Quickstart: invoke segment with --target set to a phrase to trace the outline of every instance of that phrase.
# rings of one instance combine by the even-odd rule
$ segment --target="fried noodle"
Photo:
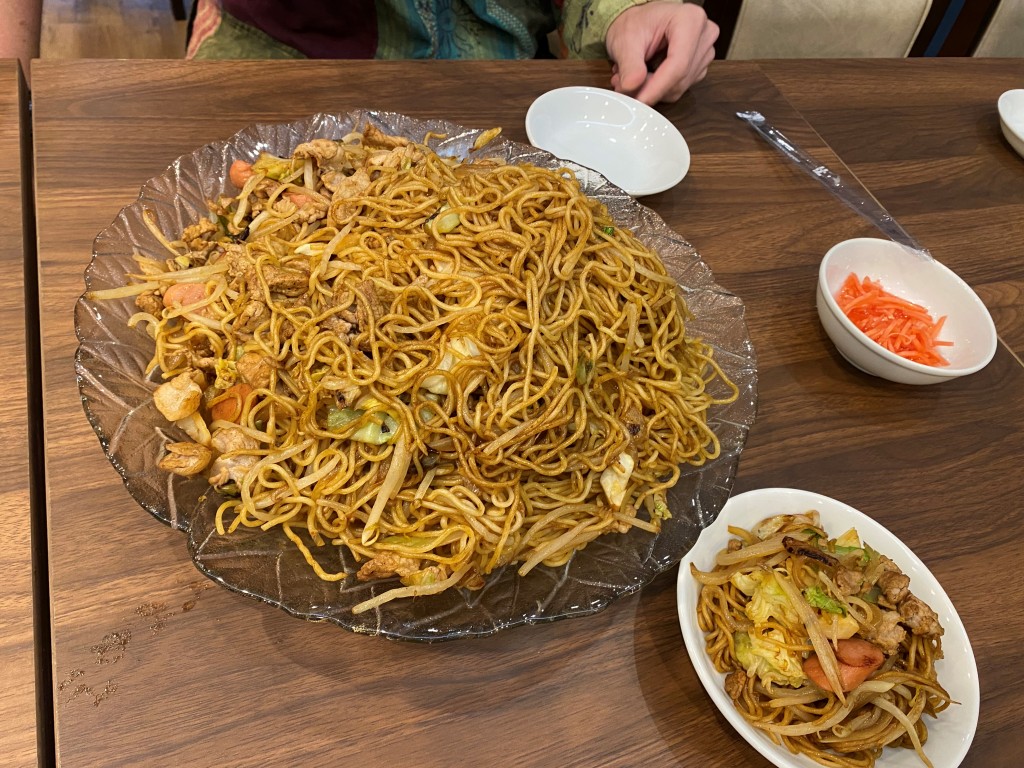
[[[636,527],[655,533],[668,513],[666,495],[685,464],[699,465],[719,455],[719,441],[708,423],[708,409],[738,396],[702,340],[686,336],[687,304],[656,253],[611,220],[605,206],[583,194],[572,172],[486,160],[468,162],[442,157],[424,143],[384,135],[370,127],[337,140],[318,139],[299,146],[289,159],[266,156],[231,169],[241,191],[211,202],[211,217],[165,243],[166,262],[142,257],[132,288],[95,292],[94,299],[137,294],[135,318],[156,341],[151,367],[167,382],[156,393],[157,406],[191,438],[169,446],[164,468],[183,474],[205,472],[226,497],[217,510],[217,531],[228,536],[241,528],[281,529],[322,580],[345,580],[347,571],[325,568],[313,553],[324,546],[345,547],[360,564],[359,580],[398,577],[402,583],[355,607],[357,613],[396,599],[461,587],[478,588],[490,572],[514,562],[523,576],[540,564],[559,566],[595,537]],[[190,413],[161,406],[161,397],[193,390],[190,381],[203,395]]]
[[[929,735],[924,715],[933,717],[954,702],[937,680],[935,662],[942,657],[941,630],[935,614],[908,590],[909,581],[890,560],[860,541],[855,532],[831,541],[820,524],[816,510],[805,514],[771,517],[751,531],[731,527],[732,545],[718,554],[715,568],[703,573],[691,565],[691,573],[702,585],[696,611],[708,653],[717,671],[727,674],[726,688],[743,718],[792,752],[803,754],[823,765],[838,768],[866,768],[874,765],[887,745],[913,748],[926,766],[932,765],[922,747]],[[842,685],[851,665],[864,669],[854,685]],[[871,664],[855,656],[864,648],[878,660]],[[846,642],[858,649],[851,654]]]

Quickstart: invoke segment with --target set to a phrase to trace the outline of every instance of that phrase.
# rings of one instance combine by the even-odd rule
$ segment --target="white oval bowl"
[[[817,311],[824,329],[842,356],[853,365],[866,373],[899,383],[918,385],[938,383],[976,372],[989,363],[996,351],[997,334],[990,314],[976,293],[948,267],[890,240],[871,238],[857,238],[838,243],[826,253],[820,265],[817,289]],[[882,347],[860,331],[838,306],[834,296],[850,272],[879,281],[887,291],[925,307],[935,319],[947,316],[940,338],[954,343],[940,349],[949,366],[930,366],[908,360]]]
[[[1001,128],[1006,140],[1017,153],[1024,157],[1024,89],[1012,89],[1001,94],[997,102]]]
[[[582,86],[557,88],[544,93],[531,104],[526,115],[526,131],[531,144],[564,160],[569,160],[597,171],[615,185],[634,197],[653,194],[673,187],[685,177],[690,165],[690,153],[687,143],[675,126],[659,112],[635,99],[606,89]]]
[[[705,649],[704,634],[697,625],[696,609],[700,586],[690,573],[691,562],[701,571],[712,570],[716,554],[728,544],[730,525],[749,529],[764,519],[779,514],[799,514],[815,508],[827,533],[833,538],[854,527],[863,541],[893,560],[910,579],[910,590],[936,611],[944,631],[942,643],[944,658],[935,663],[939,680],[956,703],[928,722],[928,738],[924,748],[935,768],[956,768],[967,754],[976,732],[980,703],[977,667],[967,633],[951,601],[929,569],[905,544],[872,518],[833,498],[803,490],[783,488],[766,488],[741,493],[729,499],[714,523],[703,531],[691,551],[681,560],[677,581],[677,609],[683,637],[691,662],[708,694],[732,726],[758,752],[779,768],[821,768],[820,764],[774,743],[764,732],[747,723],[724,689],[725,676],[716,670]],[[912,749],[886,748],[876,763],[876,768],[922,768],[923,764]]]

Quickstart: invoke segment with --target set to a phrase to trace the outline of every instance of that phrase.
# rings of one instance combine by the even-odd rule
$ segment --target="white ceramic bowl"
[[[997,340],[994,324],[988,310],[971,288],[948,267],[890,240],[870,238],[857,238],[838,243],[827,252],[820,265],[817,289],[817,310],[822,325],[842,356],[853,365],[866,373],[899,383],[919,385],[937,383],[973,373],[983,368],[994,356]],[[879,281],[887,291],[925,307],[935,319],[947,316],[939,338],[953,342],[952,346],[943,346],[940,351],[950,364],[946,366],[930,366],[908,360],[884,348],[869,338],[841,311],[834,296],[850,272]]]
[[[690,153],[687,143],[673,124],[659,112],[637,100],[610,90],[581,86],[559,88],[543,94],[532,103],[526,115],[526,131],[531,144],[564,160],[569,160],[597,171],[614,184],[635,197],[661,192],[679,183],[687,173],[690,163]]]
[[[1024,157],[1024,89],[1012,89],[1001,94],[997,103],[1002,131],[1007,141],[1017,153]]]
[[[677,605],[680,625],[688,654],[705,689],[728,721],[752,747],[779,768],[820,768],[819,764],[772,742],[765,733],[747,723],[724,690],[724,675],[717,671],[706,652],[703,633],[698,626],[695,611],[699,594],[699,585],[690,573],[690,563],[705,572],[713,567],[716,554],[725,547],[731,536],[726,528],[730,525],[749,528],[765,518],[778,514],[795,514],[817,509],[826,532],[834,538],[854,526],[863,541],[893,560],[910,579],[910,590],[936,611],[944,631],[942,642],[944,657],[936,665],[939,680],[956,702],[935,719],[927,718],[929,734],[924,749],[936,768],[956,768],[968,752],[976,731],[980,705],[979,683],[975,658],[965,629],[954,607],[939,583],[919,558],[887,529],[859,511],[835,499],[808,491],[783,488],[766,488],[739,494],[729,499],[714,523],[704,530],[693,548],[680,563],[677,582]],[[912,749],[887,748],[876,763],[877,768],[921,768],[923,764]]]

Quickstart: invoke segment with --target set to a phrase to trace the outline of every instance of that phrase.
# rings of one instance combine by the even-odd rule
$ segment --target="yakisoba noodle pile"
[[[166,260],[137,257],[140,268],[131,286],[93,293],[94,299],[135,295],[139,312],[130,319],[156,340],[152,363],[165,380],[153,395],[158,409],[190,437],[168,445],[160,467],[183,476],[204,473],[225,498],[217,512],[217,530],[227,536],[241,528],[278,529],[298,547],[320,579],[341,581],[347,573],[325,569],[313,553],[322,547],[345,546],[359,563],[358,580],[389,579],[396,586],[353,608],[360,613],[395,598],[482,586],[488,573],[514,562],[524,575],[539,564],[561,565],[596,536],[638,528],[655,533],[669,513],[665,497],[684,463],[699,465],[719,454],[719,442],[707,423],[708,407],[737,397],[704,342],[686,336],[687,307],[657,255],[614,224],[604,206],[583,194],[572,172],[492,161],[461,162],[441,157],[426,145],[384,134],[370,125],[337,141],[320,138],[298,146],[288,159],[263,154],[252,164],[236,160],[229,173],[240,192],[211,202],[211,216],[171,239],[146,220],[167,248]]]
[[[802,515],[782,515],[766,519],[751,531],[729,528],[735,538],[717,555],[715,568],[707,572],[690,569],[702,586],[697,607],[698,624],[706,634],[706,648],[718,671],[728,673],[724,687],[745,719],[794,753],[801,753],[828,767],[863,768],[873,765],[887,745],[913,748],[927,767],[932,765],[923,748],[928,734],[926,716],[933,717],[953,703],[937,679],[935,661],[942,657],[942,630],[935,612],[910,590],[910,580],[893,561],[861,541],[855,529],[830,539],[814,510]]]

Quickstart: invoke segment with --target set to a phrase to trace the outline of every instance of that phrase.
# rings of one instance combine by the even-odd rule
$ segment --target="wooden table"
[[[61,765],[143,764],[153,766],[359,764],[595,766],[766,765],[712,706],[686,657],[675,613],[675,570],[595,616],[506,631],[485,639],[426,646],[356,636],[332,626],[305,623],[204,581],[188,560],[182,536],[153,520],[128,496],[82,415],[72,364],[76,343],[71,316],[95,235],[172,159],[250,124],[367,106],[483,127],[501,124],[512,139],[526,140],[522,119],[531,100],[549,88],[570,84],[606,85],[604,63],[175,63],[42,61],[33,73],[42,316],[56,745]],[[1005,238],[1006,222],[1024,219],[1024,162],[993,136],[997,84],[1019,79],[1019,61],[985,68],[949,61],[925,79],[935,96],[900,85],[904,61],[860,68],[845,62],[801,62],[775,68],[748,62],[715,62],[706,81],[664,113],[681,128],[694,154],[690,173],[680,186],[644,201],[698,248],[721,284],[743,298],[759,362],[758,415],[742,457],[734,491],[766,486],[802,487],[839,498],[872,515],[902,538],[933,570],[960,611],[978,657],[983,704],[969,766],[1015,765],[1024,733],[1024,680],[1015,654],[1024,624],[1018,539],[1024,483],[1024,368],[1005,343],[985,371],[929,389],[898,386],[864,376],[841,360],[821,331],[813,305],[820,256],[836,241],[876,232],[783,160],[734,116],[737,109],[758,108],[809,151],[841,172],[856,171],[930,249],[982,289],[1005,339],[1022,339],[1020,245]],[[891,140],[908,113],[927,126],[956,109],[971,113],[951,123],[952,135],[924,132],[914,143]],[[964,249],[965,235],[946,221],[963,211],[983,252]],[[949,184],[936,190],[929,161],[942,163]],[[958,200],[944,192],[967,180]],[[826,87],[836,77],[841,98]]]
[[[0,389],[4,394],[0,417],[0,464],[4,469],[0,485],[0,581],[3,585],[0,610],[0,679],[4,692],[0,699],[0,765],[31,765],[37,760],[36,655],[45,665],[48,634],[44,628],[35,637],[33,602],[33,532],[38,536],[39,554],[45,558],[45,527],[41,525],[43,509],[34,509],[33,476],[29,433],[30,415],[38,416],[38,394],[29,395],[29,371],[38,367],[38,330],[26,324],[35,315],[36,287],[31,218],[30,148],[25,81],[17,60],[4,60],[0,62],[0,233],[0,288],[5,298],[0,304],[0,360]],[[37,565],[45,599],[45,560]],[[50,739],[49,730],[42,724],[41,741]],[[33,373],[32,392],[41,391]]]
[[[828,68],[815,72],[800,62],[767,62],[762,69],[860,180],[912,234],[976,288],[992,314],[1004,342],[1019,356],[1024,357],[1024,266],[1019,258],[1008,263],[999,257],[1009,245],[1024,243],[1024,218],[1021,214],[1023,165],[1001,133],[995,103],[1001,93],[1024,83],[1024,59],[966,59],[949,65],[948,60],[930,58],[906,60],[897,67],[880,60],[830,62]]]

